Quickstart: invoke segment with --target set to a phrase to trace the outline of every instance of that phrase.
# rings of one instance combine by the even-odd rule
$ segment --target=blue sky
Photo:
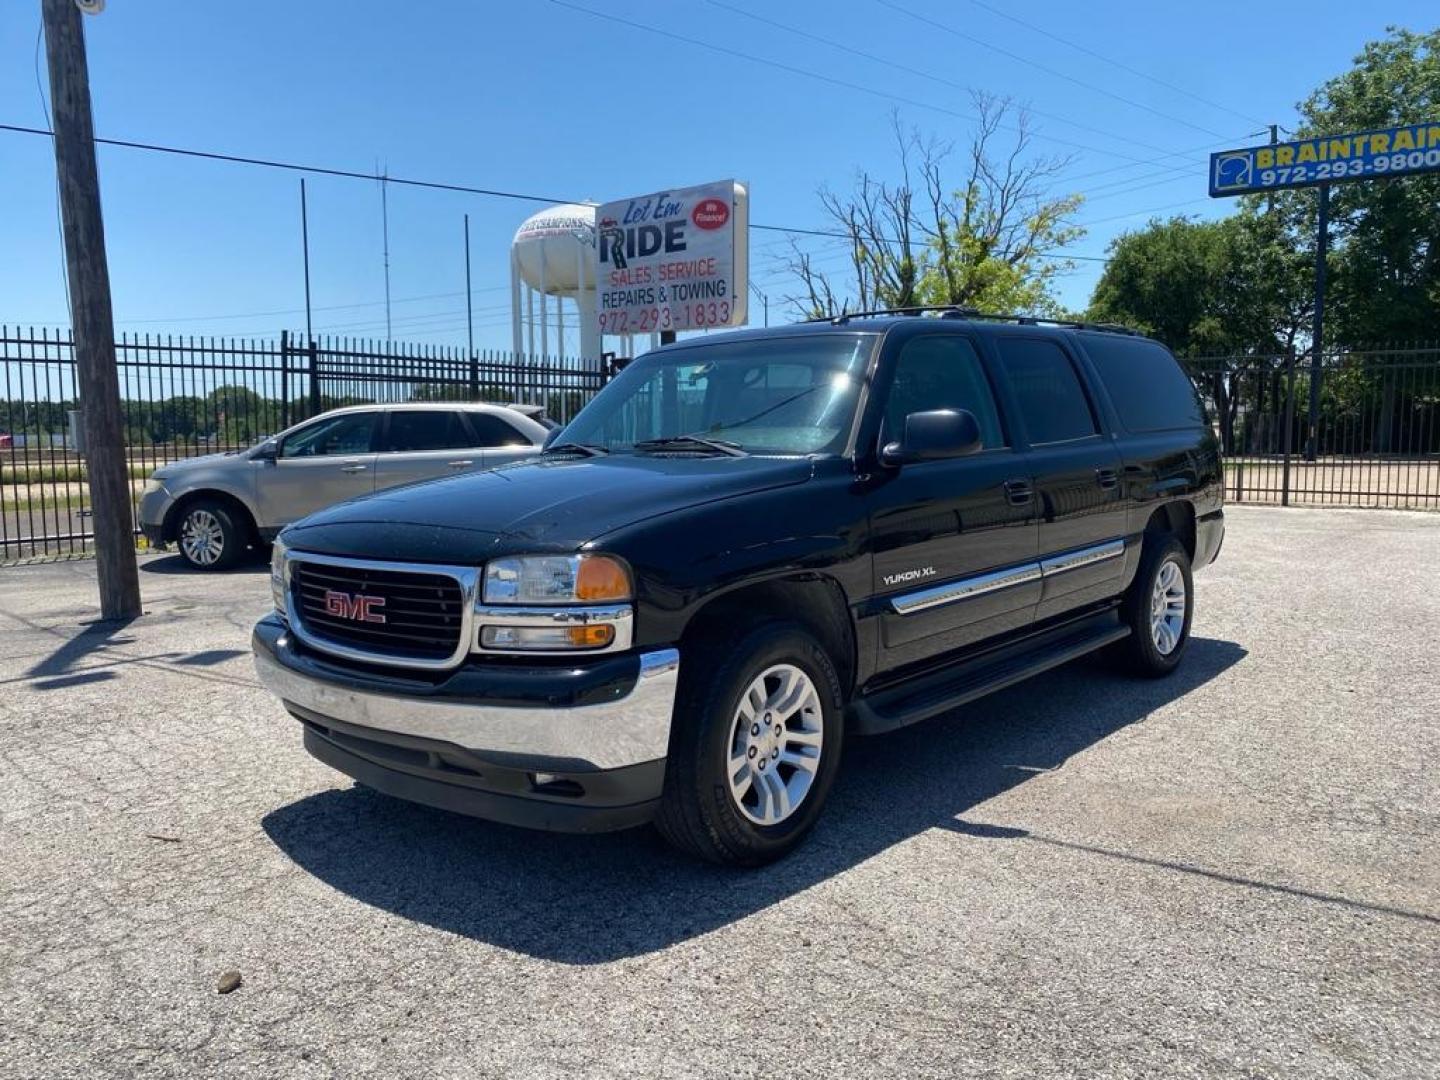
[[[1294,125],[1294,104],[1393,23],[1421,30],[1434,20],[1433,0],[1162,4],[1100,0],[1085,4],[975,0],[892,0],[944,30],[874,0],[694,0],[516,0],[512,3],[112,0],[104,15],[86,20],[98,135],[367,171],[549,196],[603,200],[731,176],[751,183],[752,222],[826,228],[816,189],[846,187],[860,165],[882,174],[892,166],[890,114],[962,146],[970,133],[965,85],[1012,97],[1036,110],[1037,151],[1074,155],[1056,190],[1088,195],[1077,221],[1090,227],[1075,254],[1102,257],[1109,239],[1155,214],[1223,215],[1230,205],[1205,198],[1204,150],[1247,144],[1266,122]],[[269,336],[304,324],[296,174],[102,147],[100,168],[117,325],[122,331]],[[508,241],[536,203],[391,187],[389,197],[394,337],[464,344],[462,214],[470,213],[478,345],[508,343]],[[58,325],[66,321],[51,148],[46,138],[0,132],[0,324]],[[375,183],[313,176],[309,181],[313,297],[317,330],[383,337],[380,199]],[[0,123],[44,126],[33,66],[40,4],[10,0],[0,21]],[[780,319],[792,281],[780,267],[784,235],[754,233],[751,277]],[[1058,290],[1065,304],[1084,306],[1101,264],[1083,260]],[[823,265],[843,265],[843,249],[818,237],[801,239]],[[745,11],[876,56],[875,61],[746,17]],[[1051,38],[1003,17],[1002,10],[1045,30]],[[642,25],[715,47],[649,33]]]

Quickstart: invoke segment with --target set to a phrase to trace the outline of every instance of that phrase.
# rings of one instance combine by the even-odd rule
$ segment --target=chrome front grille
[[[477,572],[473,569],[338,558],[296,552],[289,556],[289,612],[293,629],[303,641],[324,652],[368,662],[420,668],[446,667],[459,662],[470,651]]]

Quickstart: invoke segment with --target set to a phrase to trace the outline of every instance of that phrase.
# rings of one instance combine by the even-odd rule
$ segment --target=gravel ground
[[[247,629],[267,603],[264,567],[198,578],[163,556],[143,563],[147,615],[126,627],[84,627],[95,597],[92,563],[0,570],[0,1076],[491,1076],[1440,1077],[1440,659],[1440,515],[1235,508],[1221,563],[1201,573],[1192,655],[1170,681],[1129,682],[1087,661],[888,738],[852,743],[830,810],[809,845],[780,866],[744,874],[697,866],[667,852],[647,830],[595,839],[530,834],[407,805],[361,790],[304,755],[297,726],[255,682],[247,651]],[[243,983],[223,996],[216,983],[233,969]]]

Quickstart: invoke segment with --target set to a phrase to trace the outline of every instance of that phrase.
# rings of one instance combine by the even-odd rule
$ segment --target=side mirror
[[[271,439],[259,445],[252,453],[250,457],[254,460],[272,464],[276,462],[278,455],[278,441]]]
[[[903,437],[887,444],[880,450],[881,465],[896,467],[910,463],[957,458],[977,453],[984,445],[976,417],[967,410],[942,409],[910,413],[906,418]]]
[[[558,425],[551,428],[547,433],[542,444],[542,450],[549,447],[556,440],[563,428],[564,427]]]

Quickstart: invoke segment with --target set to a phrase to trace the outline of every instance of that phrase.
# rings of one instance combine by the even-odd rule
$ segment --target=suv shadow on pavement
[[[1194,638],[1184,665],[1166,680],[1137,681],[1083,660],[964,707],[952,714],[879,738],[850,740],[828,812],[808,842],[785,859],[759,870],[739,871],[695,862],[666,849],[650,829],[598,836],[567,836],[510,828],[411,804],[358,787],[317,793],[271,812],[261,824],[276,845],[315,877],[366,904],[466,937],[540,958],[571,964],[603,963],[656,951],[756,913],[933,827],[982,836],[1024,835],[1022,831],[956,821],[964,812],[1042,772],[1058,769],[1072,756],[1205,684],[1244,658],[1247,650],[1231,641]]]
[[[142,559],[139,564],[140,570],[145,573],[163,575],[193,576],[238,575],[261,573],[270,573],[270,554],[267,548],[247,551],[234,566],[226,570],[202,570],[193,566],[178,552],[171,553],[155,552],[156,557]]]

